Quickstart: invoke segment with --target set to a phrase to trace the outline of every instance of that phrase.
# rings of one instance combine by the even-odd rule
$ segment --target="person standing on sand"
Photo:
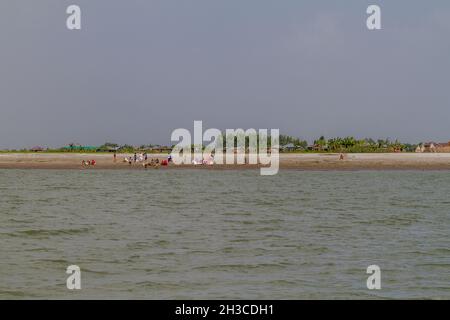
[[[138,161],[137,160],[137,153],[134,153],[134,162]]]
[[[117,155],[115,151],[113,157],[114,158],[114,162],[116,162],[116,159]]]

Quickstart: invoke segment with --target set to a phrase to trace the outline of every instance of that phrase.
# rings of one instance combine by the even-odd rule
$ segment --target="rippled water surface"
[[[259,171],[165,170],[133,171],[114,171],[0,170],[0,298],[65,298],[212,299],[227,298],[264,299],[427,298],[450,299],[450,172],[391,171],[387,172],[323,172],[281,171],[276,177],[259,176]],[[70,292],[66,287],[66,267],[74,263],[81,268],[82,290]],[[382,275],[382,289],[369,291],[366,286],[366,267],[372,264],[380,265]]]

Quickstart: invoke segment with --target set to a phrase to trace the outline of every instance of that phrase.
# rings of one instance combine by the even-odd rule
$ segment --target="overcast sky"
[[[179,128],[192,129],[194,120],[203,120],[205,128],[279,128],[282,132],[310,140],[318,136],[347,136],[400,139],[409,142],[428,140],[450,141],[450,2],[446,0],[419,1],[309,0],[81,0],[0,0],[0,148],[29,147],[36,145],[58,146],[73,142],[90,145],[101,144],[105,141],[130,144],[169,143],[172,130]],[[366,27],[366,9],[369,4],[379,4],[382,9],[382,31],[369,31]],[[69,31],[66,27],[66,7],[76,3],[82,8],[82,31]]]

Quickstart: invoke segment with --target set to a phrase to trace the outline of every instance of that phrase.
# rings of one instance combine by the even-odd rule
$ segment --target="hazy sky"
[[[73,142],[94,145],[107,141],[132,144],[169,143],[172,130],[176,128],[193,128],[193,120],[203,120],[205,128],[279,128],[282,132],[310,140],[322,134],[328,137],[352,135],[357,137],[396,138],[412,142],[426,140],[449,141],[450,135],[450,2],[446,0],[419,1],[311,0],[77,0],[0,0],[0,148],[29,147],[36,145],[58,146]],[[366,9],[369,4],[379,4],[382,9],[382,31],[369,31],[366,27]],[[66,7],[75,3],[82,8],[82,31],[69,31],[66,27]]]

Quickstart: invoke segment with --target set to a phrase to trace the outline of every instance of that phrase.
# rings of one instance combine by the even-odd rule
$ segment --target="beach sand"
[[[280,154],[280,169],[321,170],[450,170],[450,153],[381,153],[347,154],[345,160],[339,160],[339,154],[323,154],[306,153],[302,154]],[[113,162],[113,154],[89,154],[67,153],[0,153],[0,169],[83,169],[87,170],[98,169],[144,169],[141,163],[131,164],[126,163],[122,160],[131,154],[117,154],[117,162]],[[214,165],[210,166],[202,165],[183,165],[179,166],[171,164],[160,169],[180,169],[184,168],[213,169],[239,169],[258,168],[258,165]],[[149,154],[149,159],[166,159],[168,154]],[[82,160],[92,160],[96,160],[96,165],[87,167],[81,165]]]

